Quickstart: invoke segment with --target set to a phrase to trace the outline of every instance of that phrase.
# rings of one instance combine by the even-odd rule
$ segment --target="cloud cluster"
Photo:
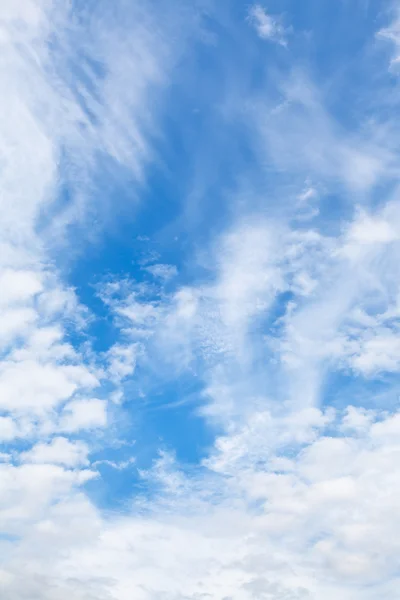
[[[153,99],[163,87],[177,52],[175,37],[186,11],[173,19],[167,4],[116,2],[112,10],[106,1],[85,6],[49,0],[24,0],[0,5],[1,86],[0,149],[1,192],[0,267],[0,586],[4,597],[19,600],[156,600],[253,600],[370,600],[398,598],[400,531],[399,493],[400,415],[396,401],[400,354],[400,217],[396,176],[399,160],[394,143],[363,123],[349,131],[331,112],[318,85],[295,69],[279,80],[280,97],[263,102],[258,94],[248,105],[245,140],[259,171],[292,178],[285,212],[247,202],[236,208],[190,261],[194,271],[181,278],[181,269],[155,255],[129,276],[113,274],[96,288],[117,340],[97,353],[83,335],[92,317],[56,262],[53,241],[72,224],[89,218],[97,181],[105,168],[111,181],[127,169],[133,181],[142,182],[151,153],[158,107]],[[95,455],[119,427],[112,417],[126,400],[125,387],[135,382],[138,397],[148,399],[155,388],[178,381],[187,376],[196,383],[196,414],[215,435],[204,457],[189,466],[164,447],[149,468],[136,467],[136,456]],[[118,510],[102,506],[90,491],[105,467],[126,475],[124,482],[133,489],[133,472],[141,485]],[[286,45],[282,23],[258,4],[250,9],[250,20],[260,37]],[[342,194],[350,209],[323,219],[327,194]],[[396,23],[380,34],[396,41]],[[186,402],[178,390],[170,402]],[[386,387],[383,400],[376,390],[383,381]]]
[[[130,598],[133,592],[138,598],[151,599],[163,594],[167,598],[236,597],[246,600],[253,598],[336,598],[378,598],[380,593],[395,599],[399,555],[397,524],[399,414],[390,416],[350,407],[341,415],[324,414],[315,409],[300,412],[291,418],[274,419],[267,412],[254,416],[230,435],[220,438],[203,474],[185,478],[171,458],[163,457],[151,473],[162,486],[157,504],[133,506],[135,515],[103,521],[83,497],[73,495],[50,507],[38,519],[35,497],[29,496],[30,509],[37,519],[29,537],[7,561],[2,577],[5,592],[19,598],[22,582],[12,567],[23,559],[25,566],[24,591],[35,594],[36,585],[45,599],[70,592],[74,598]],[[40,489],[41,503],[45,494],[62,492],[69,483],[59,470],[57,489],[48,490],[44,480]],[[77,452],[52,452],[54,461],[77,461]],[[24,487],[29,485],[31,471],[24,470]],[[31,476],[44,476],[38,469]],[[5,467],[4,476],[12,467]]]
[[[59,526],[51,523],[50,511],[66,511],[78,518],[79,505],[91,506],[78,489],[99,474],[89,467],[91,446],[78,437],[95,439],[97,431],[106,427],[108,420],[107,403],[102,386],[124,376],[126,359],[114,348],[114,364],[108,372],[102,357],[96,357],[82,341],[91,312],[80,304],[75,291],[65,282],[50,251],[54,245],[71,247],[71,254],[77,250],[68,243],[66,226],[87,221],[93,207],[94,178],[100,165],[117,171],[123,167],[130,170],[133,180],[141,181],[143,167],[150,155],[150,133],[154,111],[150,116],[148,95],[155,87],[162,86],[170,56],[163,44],[163,32],[151,27],[152,15],[136,6],[127,12],[120,2],[111,13],[105,2],[86,8],[74,2],[65,4],[56,0],[25,0],[21,2],[3,2],[0,8],[1,85],[2,89],[0,127],[1,212],[0,235],[0,412],[0,438],[2,449],[0,504],[1,517],[1,588],[16,597],[56,597],[57,589],[47,585],[47,576],[33,576],[39,570],[31,562],[25,580],[5,567],[6,558],[17,551],[21,539],[30,544],[39,530],[51,535]],[[71,591],[78,597],[89,597],[72,584]],[[40,563],[45,557],[38,552],[34,561]]]

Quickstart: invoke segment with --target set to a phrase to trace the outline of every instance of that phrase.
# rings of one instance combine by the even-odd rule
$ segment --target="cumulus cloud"
[[[73,433],[86,429],[93,429],[105,427],[107,423],[107,402],[104,400],[88,398],[81,398],[70,401],[64,406],[60,416],[59,427],[61,431]]]
[[[21,545],[14,560],[24,560],[26,567],[25,591],[38,584],[45,598],[55,590],[66,592],[72,584],[68,574],[73,573],[73,598],[90,598],[89,592],[100,598],[129,598],[133,591],[139,598],[151,599],[162,593],[168,598],[227,597],[234,595],[245,600],[256,597],[275,598],[335,598],[339,594],[345,598],[376,598],[379,593],[395,598],[398,549],[393,527],[398,490],[397,451],[398,416],[377,415],[354,434],[343,437],[337,429],[326,432],[332,421],[317,411],[304,418],[294,413],[292,435],[288,436],[282,422],[283,438],[279,435],[259,449],[258,440],[266,440],[278,425],[273,418],[253,420],[241,426],[218,443],[207,472],[185,479],[172,458],[165,457],[155,465],[153,474],[164,489],[158,506],[153,504],[147,517],[121,517],[105,523],[83,498],[75,497],[51,507],[34,528],[31,540]],[[11,560],[3,577],[7,592],[19,595],[21,586]],[[339,428],[349,419],[337,421]],[[56,551],[52,542],[59,540]]]
[[[75,467],[88,464],[88,447],[82,442],[71,442],[66,438],[60,437],[56,437],[49,443],[38,443],[30,450],[19,455],[22,462],[42,464],[57,464],[64,465],[68,467]]]

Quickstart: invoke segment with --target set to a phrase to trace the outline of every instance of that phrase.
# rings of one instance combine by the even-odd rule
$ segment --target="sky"
[[[269,0],[264,4],[235,0],[1,0],[0,13],[0,597],[12,600],[398,600],[400,585],[400,126],[400,3],[384,0]]]

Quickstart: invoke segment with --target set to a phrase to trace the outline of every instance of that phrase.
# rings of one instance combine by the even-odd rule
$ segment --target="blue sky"
[[[400,266],[399,141],[400,7],[397,2],[365,0],[275,0],[254,4],[237,0],[96,0],[3,0],[0,7],[0,444],[0,595],[17,600],[320,600],[396,600],[400,583],[399,441],[400,437]]]

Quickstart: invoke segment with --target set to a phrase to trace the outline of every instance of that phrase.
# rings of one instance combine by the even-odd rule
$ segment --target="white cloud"
[[[267,11],[260,5],[256,3],[249,11],[249,17],[250,21],[254,26],[260,38],[276,42],[284,46],[287,44],[286,37],[287,32],[281,23],[280,17],[273,16],[267,13]]]
[[[73,498],[76,489],[86,481],[96,476],[95,472],[86,469],[80,470],[67,470],[60,465],[50,464],[24,464],[17,466],[10,464],[0,464],[1,479],[0,494],[0,525],[4,534],[17,535],[24,535],[27,541],[35,530],[36,524],[46,518],[46,513],[59,502],[64,500],[70,493]],[[2,559],[2,573],[5,574],[4,554]]]
[[[213,406],[203,410],[203,414],[215,417],[219,411],[224,418],[263,402],[259,396],[270,393],[267,387],[256,388],[265,375],[253,369],[255,364],[271,365],[271,377],[278,376],[284,380],[280,386],[279,397],[299,405],[314,406],[318,404],[326,373],[330,368],[351,369],[370,376],[383,371],[394,371],[398,369],[397,329],[392,320],[399,314],[395,306],[398,290],[390,275],[400,247],[398,241],[399,221],[395,204],[388,204],[384,211],[376,213],[357,212],[339,237],[327,237],[311,229],[290,230],[288,226],[269,224],[262,218],[247,218],[223,233],[212,246],[204,263],[209,266],[210,277],[207,283],[181,290],[168,296],[147,298],[145,302],[139,301],[137,294],[128,293],[125,300],[118,300],[116,312],[130,318],[126,330],[137,334],[139,324],[146,332],[145,353],[150,351],[156,372],[162,373],[161,361],[181,370],[202,361],[208,398]],[[293,294],[284,314],[277,319],[274,314],[275,301],[281,292]],[[266,331],[267,347],[257,326],[270,320],[270,329]]]
[[[0,321],[0,344],[2,348],[6,347],[9,343],[25,333],[29,330],[36,320],[37,316],[36,312],[32,309],[27,308],[14,309],[5,310],[2,314]]]
[[[347,235],[347,241],[342,251],[351,258],[356,258],[369,247],[379,244],[390,244],[388,243],[400,240],[400,231],[397,218],[393,223],[384,215],[380,215],[372,216],[365,213],[361,212],[351,225]],[[391,216],[396,218],[396,215]]]
[[[43,289],[41,273],[25,270],[14,270],[6,267],[0,274],[0,285],[2,292],[0,299],[0,303],[2,307],[18,304],[23,304],[31,299]]]
[[[162,280],[167,281],[175,277],[178,273],[177,269],[175,265],[165,264],[159,263],[147,267],[144,269],[153,275],[153,276]]]
[[[322,430],[333,422],[317,412],[305,416],[291,415],[293,437],[268,439],[276,424],[272,418],[247,422],[216,448],[215,462],[219,474],[207,470],[186,479],[169,456],[162,458],[149,475],[165,489],[157,504],[147,505],[147,517],[134,514],[103,520],[85,498],[74,494],[60,503],[47,504],[71,481],[60,470],[31,472],[42,482],[25,510],[38,518],[28,538],[21,542],[12,559],[3,565],[2,580],[5,591],[19,599],[32,589],[45,598],[69,592],[74,600],[89,597],[127,599],[131,597],[153,600],[162,594],[165,598],[232,597],[249,600],[255,597],[306,599],[323,597],[332,600],[339,596],[348,600],[373,600],[383,596],[394,600],[397,594],[398,544],[397,539],[398,455],[398,415],[380,417],[360,432],[342,438],[337,429],[332,438]],[[24,585],[17,575],[22,560],[25,567]],[[258,443],[264,438],[261,453],[257,451]],[[24,489],[30,490],[30,472]],[[39,514],[39,490],[43,508]]]
[[[80,204],[87,181],[86,174],[94,169],[98,152],[107,153],[110,159],[132,168],[137,177],[148,152],[143,119],[136,117],[139,112],[148,113],[148,91],[152,85],[162,84],[164,77],[164,58],[152,52],[150,21],[133,18],[137,33],[122,41],[118,10],[110,21],[104,12],[105,4],[98,3],[96,11],[82,15],[85,21],[85,56],[90,57],[87,65],[92,97],[81,81],[79,94],[76,87],[78,70],[73,66],[80,41],[78,20],[71,29],[71,7],[57,1],[27,0],[18,3],[2,2],[0,17],[0,42],[3,59],[0,66],[0,80],[4,93],[1,98],[0,151],[3,217],[0,226],[0,284],[1,290],[0,343],[2,350],[0,369],[0,402],[2,410],[24,423],[18,434],[27,435],[37,427],[54,428],[59,405],[99,385],[98,373],[85,357],[65,340],[65,320],[81,326],[85,318],[74,292],[63,284],[44,248],[48,247],[49,235],[57,235],[58,226],[80,217],[85,212]],[[64,418],[64,426],[70,428],[105,426],[105,406],[95,400],[87,409],[70,404],[71,412]],[[71,178],[72,193],[68,211],[59,215],[59,185]],[[38,237],[38,219],[46,216],[48,209],[53,216],[50,228]],[[89,61],[102,61],[104,77],[96,78],[89,68]],[[118,47],[125,43],[123,73]],[[132,86],[125,86],[123,79],[130,71]],[[128,122],[136,122],[136,127],[126,127]],[[71,80],[71,67],[76,76]]]
[[[65,405],[60,416],[60,420],[59,427],[61,431],[73,433],[88,429],[104,428],[107,424],[107,402],[99,399],[86,399],[82,398],[71,401]]]
[[[2,2],[0,8],[0,83],[3,90],[0,105],[0,159],[2,180],[0,238],[0,344],[1,348],[0,375],[0,439],[7,446],[22,437],[25,444],[60,431],[69,434],[105,427],[107,423],[107,401],[87,397],[107,375],[95,364],[98,358],[70,342],[66,327],[83,328],[88,316],[72,289],[64,284],[47,249],[61,242],[67,224],[85,219],[90,208],[91,187],[89,175],[95,173],[98,155],[107,156],[108,163],[123,164],[139,181],[143,175],[143,168],[152,153],[147,135],[152,126],[154,113],[149,108],[153,90],[166,80],[167,66],[174,60],[162,35],[155,34],[151,16],[135,9],[130,26],[126,28],[126,12],[121,16],[117,8],[108,14],[107,3],[97,2],[95,11],[82,12],[84,35],[82,48],[78,20],[71,21],[70,4],[51,0],[23,0],[19,2]],[[0,468],[0,526],[4,536],[20,536],[30,544],[37,535],[49,539],[62,521],[51,518],[50,513],[61,515],[73,505],[89,507],[84,517],[92,517],[96,512],[76,489],[98,474],[87,469],[89,446],[83,442],[57,436],[50,443],[39,441],[27,452],[4,454]],[[7,559],[8,543],[1,538],[0,584],[14,587],[15,597],[57,597],[59,585],[64,588],[63,576],[49,592],[45,575],[34,576],[35,568],[27,567],[25,585],[14,580],[12,571],[19,559]],[[89,584],[81,591],[78,585],[65,583],[73,598],[88,598]],[[63,205],[59,193],[64,184],[70,184],[70,203]],[[118,377],[128,373],[126,357],[119,361]],[[82,66],[89,86],[77,82],[78,72]],[[97,78],[89,63],[100,65],[104,76]],[[68,521],[78,519],[78,508],[69,514]],[[71,539],[65,521],[61,533]],[[81,540],[85,527],[83,519],[79,526]]]
[[[386,132],[384,125],[372,129],[366,124],[360,124],[359,130],[348,132],[327,108],[328,103],[319,87],[305,73],[294,70],[289,77],[277,79],[275,90],[281,99],[278,104],[273,105],[263,94],[259,103],[252,102],[255,132],[255,143],[264,162],[266,155],[277,170],[287,169],[293,178],[296,175],[322,181],[332,189],[340,188],[351,194],[367,194],[383,180],[394,180],[397,167],[398,157],[392,148],[396,143],[392,136],[380,134],[380,128]],[[246,120],[250,116],[246,110]]]
[[[400,352],[399,333],[397,330],[383,329],[377,330],[373,334],[367,333],[364,338],[352,346],[355,346],[351,361],[353,368],[366,375],[371,375],[381,372],[398,372],[400,369]]]
[[[89,389],[98,386],[98,379],[83,365],[59,365],[52,363],[45,364],[32,360],[28,360],[16,362],[10,360],[1,362],[0,369],[0,407],[4,410],[19,412],[28,411],[39,414],[56,406],[69,398],[80,388]]]
[[[20,460],[25,463],[48,464],[57,464],[72,468],[87,465],[89,464],[88,457],[89,448],[85,443],[78,441],[72,442],[63,437],[55,437],[50,443],[38,443],[28,451],[24,452],[19,455]]]
[[[297,210],[296,219],[299,221],[305,221],[310,220],[318,216],[319,212],[320,212],[317,203],[319,198],[319,194],[317,189],[307,181],[306,184],[302,191],[297,197]]]
[[[393,19],[391,23],[386,27],[378,31],[377,37],[388,42],[390,42],[393,47],[393,53],[392,57],[390,61],[390,69],[397,73],[400,61],[400,19],[398,10],[395,4],[393,2],[395,9],[395,14]]]
[[[147,297],[147,290],[142,294],[142,290],[132,292],[123,302],[113,302],[117,314],[130,324],[133,335],[144,339],[152,335],[159,322],[163,315],[164,309],[160,302],[159,298],[152,299]]]
[[[210,364],[217,362],[224,356],[233,356],[240,362],[245,363],[251,361],[251,346],[248,342],[249,331],[252,325],[257,322],[257,318],[266,315],[283,285],[282,275],[279,265],[281,259],[279,237],[284,234],[278,225],[275,228],[264,220],[250,217],[246,223],[233,227],[218,238],[210,250],[207,265],[210,275],[209,283],[191,288],[186,287],[177,292],[170,300],[166,314],[160,324],[160,338],[163,343],[169,346],[168,358],[186,364],[193,359],[193,352]]]
[[[108,353],[108,360],[109,362],[108,371],[112,380],[117,383],[134,373],[138,354],[140,354],[140,346],[136,343],[127,345],[117,344],[111,347]]]
[[[110,374],[98,367],[103,357],[92,355],[87,346],[71,345],[68,328],[83,329],[90,316],[70,287],[64,283],[50,252],[53,245],[69,239],[63,226],[86,219],[93,196],[93,178],[99,158],[112,169],[122,164],[137,181],[142,180],[144,167],[151,155],[150,132],[155,122],[156,112],[153,91],[162,87],[167,80],[167,73],[175,58],[175,48],[167,33],[172,22],[166,9],[162,32],[155,29],[153,13],[134,5],[127,12],[121,3],[110,12],[106,2],[97,2],[94,11],[82,11],[80,20],[75,18],[72,5],[55,0],[23,0],[19,2],[2,2],[0,10],[0,44],[1,50],[0,83],[4,91],[0,104],[0,157],[2,184],[0,203],[4,210],[0,225],[0,346],[1,350],[0,381],[1,434],[3,441],[62,431],[68,433],[103,427],[107,424],[107,401],[87,398],[108,377],[123,379],[134,366],[133,355],[115,356]],[[65,186],[70,190],[69,202],[61,202]]]
[[[2,416],[0,419],[0,439],[2,443],[10,441],[14,439],[18,436],[18,429],[15,423],[12,418]]]
[[[364,433],[368,432],[372,423],[376,417],[376,412],[372,410],[368,410],[363,408],[357,408],[353,406],[348,406],[345,412],[344,416],[342,420],[342,426],[345,432],[348,430],[359,433]]]
[[[92,464],[93,467],[97,467],[99,465],[106,465],[110,467],[119,471],[124,470],[135,464],[136,460],[135,456],[123,461],[116,462],[118,461],[114,461],[107,459],[100,460],[93,463]]]
[[[214,292],[221,305],[221,317],[231,329],[240,328],[259,312],[265,311],[274,298],[277,292],[282,287],[281,274],[276,265],[278,259],[277,254],[277,239],[281,233],[266,223],[254,222],[233,231],[224,236],[218,249],[218,282]]]

